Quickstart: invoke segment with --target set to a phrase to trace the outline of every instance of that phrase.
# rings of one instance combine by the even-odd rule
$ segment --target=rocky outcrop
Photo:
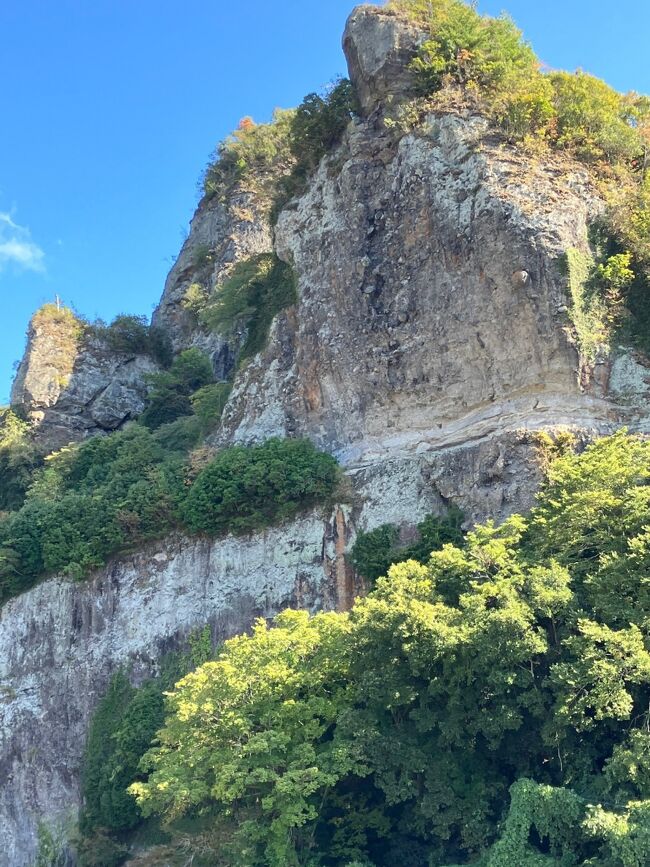
[[[413,77],[409,66],[424,38],[424,34],[420,29],[377,6],[357,6],[348,19],[343,37],[343,47],[346,55],[350,80],[353,84],[362,116],[369,115],[382,104],[398,102],[413,93]]]
[[[159,370],[159,366],[147,356],[116,352],[98,338],[89,336],[70,312],[44,308],[33,317],[29,327],[27,348],[18,370],[10,401],[33,423],[35,440],[47,452],[94,434],[116,430],[143,411],[148,391],[147,376]]]
[[[161,300],[153,315],[153,324],[164,329],[170,337],[176,351],[197,345],[211,357],[216,377],[225,380],[232,372],[243,335],[237,334],[228,337],[203,330],[199,327],[195,318],[182,304],[188,289],[193,284],[198,284],[209,294],[227,277],[233,265],[259,253],[269,252],[273,249],[267,202],[263,204],[253,192],[237,187],[224,203],[218,196],[204,197],[191,222],[189,234],[167,279]]]
[[[352,127],[339,151],[322,163],[307,193],[280,217],[276,232],[277,254],[293,264],[299,284],[299,307],[277,318],[268,347],[236,380],[218,441],[252,441],[274,435],[306,435],[350,465],[391,455],[444,449],[525,429],[571,425],[601,429],[634,415],[596,388],[585,393],[578,378],[579,356],[569,336],[566,279],[558,265],[567,247],[586,247],[588,222],[602,208],[583,169],[570,164],[536,163],[491,141],[481,117],[431,116],[424,131],[395,141],[361,121]],[[526,281],[514,281],[517,273],[526,272]]]

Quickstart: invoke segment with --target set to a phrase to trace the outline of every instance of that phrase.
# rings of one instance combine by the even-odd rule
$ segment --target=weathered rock
[[[116,352],[100,339],[86,336],[77,320],[66,312],[61,317],[46,310],[37,312],[30,324],[26,352],[21,362],[11,395],[11,404],[20,408],[35,425],[35,439],[48,451],[94,434],[116,430],[141,413],[144,408],[149,386],[147,376],[159,370],[159,365],[147,356]]]
[[[243,335],[239,334],[228,337],[200,329],[193,315],[185,309],[182,302],[190,285],[197,283],[210,293],[226,278],[234,264],[257,254],[272,251],[273,247],[268,212],[268,203],[262,203],[254,193],[237,188],[225,203],[217,197],[204,197],[191,222],[189,234],[167,279],[161,300],[153,315],[153,324],[163,328],[169,335],[176,351],[196,345],[210,356],[218,379],[227,379],[232,371]]]
[[[613,402],[580,390],[578,353],[567,335],[566,280],[557,264],[564,249],[586,246],[588,220],[602,208],[582,168],[539,162],[533,166],[522,156],[489,143],[485,121],[478,117],[432,117],[425,134],[404,136],[388,158],[388,139],[364,123],[351,128],[346,142],[330,160],[324,160],[309,189],[295,207],[282,213],[275,234],[279,257],[292,262],[298,277],[300,305],[276,319],[267,349],[236,380],[217,441],[254,441],[273,435],[306,435],[350,466],[391,456],[448,448],[516,431],[565,425],[598,429],[634,415]],[[512,283],[513,271],[525,271],[530,277],[516,290]],[[343,166],[338,174],[331,171],[331,162]]]
[[[343,47],[348,64],[349,76],[355,88],[361,112],[365,116],[371,114],[379,105],[398,101],[413,93],[413,77],[409,65],[424,37],[420,29],[388,12],[372,5],[356,7],[348,19],[343,38]]]
[[[529,158],[496,142],[483,118],[467,114],[430,117],[425,130],[397,139],[377,123],[382,108],[409,95],[412,82],[408,64],[424,34],[378,7],[359,7],[350,17],[343,42],[364,118],[351,124],[339,149],[323,160],[304,194],[281,213],[274,238],[277,255],[293,265],[298,278],[299,302],[275,318],[267,347],[238,373],[215,445],[259,441],[272,436],[306,436],[341,459],[349,478],[355,508],[340,508],[326,520],[316,513],[254,537],[213,542],[175,538],[109,564],[84,585],[52,579],[8,604],[0,614],[0,780],[0,867],[24,867],[33,853],[38,819],[50,822],[78,806],[80,757],[89,719],[112,670],[130,665],[136,680],[155,670],[157,657],[207,620],[218,638],[246,629],[256,615],[268,616],[289,603],[309,608],[350,606],[356,585],[344,555],[357,531],[393,521],[409,531],[429,513],[442,514],[451,502],[463,508],[469,523],[530,508],[540,481],[536,431],[563,428],[589,439],[623,424],[649,432],[650,374],[642,357],[628,350],[599,358],[587,377],[572,336],[567,281],[558,263],[567,248],[587,249],[587,224],[603,207],[584,169],[567,161]],[[40,418],[54,440],[116,428],[143,405],[143,375],[152,368],[149,360],[114,356],[94,344],[79,350],[67,368],[61,340],[35,329],[15,387],[15,399]],[[153,321],[169,332],[176,350],[198,345],[210,353],[217,376],[225,379],[233,368],[241,335],[227,338],[203,332],[181,303],[192,282],[212,292],[237,261],[273,248],[266,203],[238,188],[226,203],[215,197],[200,204]]]

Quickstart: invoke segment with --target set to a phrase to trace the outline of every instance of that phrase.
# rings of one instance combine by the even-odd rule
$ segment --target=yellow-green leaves
[[[600,722],[608,719],[625,720],[630,718],[634,704],[632,687],[650,682],[650,654],[645,650],[644,637],[636,625],[620,630],[614,630],[589,620],[581,619],[577,625],[577,633],[564,641],[566,660],[556,664],[551,668],[550,683],[556,695],[555,720],[558,725],[569,724],[578,732],[593,728]]]

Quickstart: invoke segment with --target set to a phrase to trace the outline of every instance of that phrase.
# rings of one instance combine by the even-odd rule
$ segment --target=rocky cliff
[[[66,310],[58,310],[52,305],[48,305],[33,316],[29,326],[26,351],[18,369],[11,393],[11,404],[22,411],[34,425],[37,442],[48,452],[93,434],[110,432],[118,429],[143,411],[148,390],[147,376],[159,370],[159,365],[146,355],[114,350],[101,338],[84,333],[83,324]]]
[[[62,819],[79,806],[78,770],[87,722],[112,670],[131,662],[136,679],[154,670],[161,651],[180,642],[193,627],[210,622],[215,639],[246,629],[255,615],[268,616],[289,603],[312,608],[349,606],[356,586],[344,553],[357,532],[389,521],[408,526],[455,503],[470,521],[505,515],[530,506],[540,478],[536,442],[537,432],[570,427],[588,438],[624,424],[646,431],[650,393],[644,360],[622,347],[594,363],[580,356],[569,314],[569,285],[560,261],[567,249],[587,250],[587,226],[604,207],[584,168],[566,159],[529,157],[496,139],[484,118],[467,110],[432,114],[418,131],[404,134],[383,123],[383,114],[411,89],[408,63],[422,37],[417,29],[374,7],[359,7],[349,19],[343,42],[361,109],[336,148],[322,160],[304,193],[284,207],[273,231],[267,213],[249,190],[238,188],[226,203],[215,197],[202,201],[179,257],[170,274],[153,321],[167,331],[176,350],[198,345],[210,353],[217,378],[231,376],[242,335],[221,336],[200,328],[181,303],[188,287],[198,280],[213,291],[236,262],[273,249],[297,275],[298,303],[275,317],[266,348],[239,368],[213,446],[260,441],[271,436],[306,436],[338,457],[351,483],[353,504],[324,517],[316,513],[251,538],[210,542],[175,538],[109,564],[84,585],[54,578],[6,605],[0,616],[0,866],[21,867],[34,855],[37,821]],[[145,396],[143,374],[154,369],[147,358],[115,356],[91,344],[63,371],[57,341],[35,324],[13,396],[57,443],[116,428],[142,409]]]

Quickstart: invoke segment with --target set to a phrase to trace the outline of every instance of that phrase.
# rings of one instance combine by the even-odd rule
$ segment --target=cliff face
[[[408,526],[455,503],[473,521],[529,508],[540,480],[535,440],[538,431],[567,426],[590,437],[624,424],[646,431],[650,393],[644,360],[623,348],[589,366],[571,336],[568,283],[559,262],[568,248],[587,250],[587,224],[603,209],[584,169],[567,161],[528,157],[496,142],[482,117],[466,113],[430,115],[423,130],[401,136],[382,123],[382,113],[411,88],[407,64],[422,36],[416,29],[374,7],[359,7],[349,20],[343,42],[361,109],[336,150],[322,160],[305,193],[282,210],[273,238],[266,211],[251,192],[237,187],[227,203],[214,198],[200,204],[153,321],[168,332],[176,350],[198,345],[210,353],[217,378],[230,376],[242,338],[203,333],[181,302],[194,281],[213,290],[237,261],[273,249],[297,274],[299,302],[275,318],[266,348],[239,370],[214,445],[259,441],[271,436],[307,436],[339,458],[351,483],[355,505],[324,518],[316,513],[258,536],[212,542],[176,538],[111,563],[83,586],[54,578],[8,604],[0,613],[0,806],[0,866],[21,867],[33,856],[38,819],[52,821],[75,810],[79,800],[78,768],[89,718],[112,670],[131,663],[136,680],[155,670],[157,657],[207,621],[219,640],[290,604],[312,608],[349,606],[356,586],[344,554],[358,528],[369,529],[388,521]],[[13,395],[57,442],[117,427],[143,407],[147,358],[114,356],[97,346],[86,347],[62,374],[56,340],[34,327]]]
[[[204,198],[191,221],[190,232],[166,281],[161,300],[153,315],[153,324],[162,328],[170,335],[174,348],[178,350],[196,346],[206,352],[211,358],[217,379],[227,379],[233,370],[242,335],[225,337],[202,330],[182,303],[190,285],[197,283],[211,293],[226,278],[234,264],[257,254],[270,252],[273,248],[271,228],[268,217],[268,209],[262,205],[254,194],[237,186],[225,203],[217,197]]]
[[[89,719],[114,669],[129,662],[135,682],[155,672],[157,658],[175,647],[193,629],[210,623],[214,637],[220,640],[246,629],[256,616],[268,617],[290,605],[312,609],[345,605],[342,554],[348,537],[345,512],[337,510],[330,518],[313,513],[289,525],[242,540],[231,538],[215,543],[174,539],[104,567],[84,586],[67,580],[50,580],[7,604],[0,614],[0,810],[0,864],[10,867],[29,863],[35,848],[35,828],[41,818],[53,825],[70,817],[79,801],[79,766]]]

